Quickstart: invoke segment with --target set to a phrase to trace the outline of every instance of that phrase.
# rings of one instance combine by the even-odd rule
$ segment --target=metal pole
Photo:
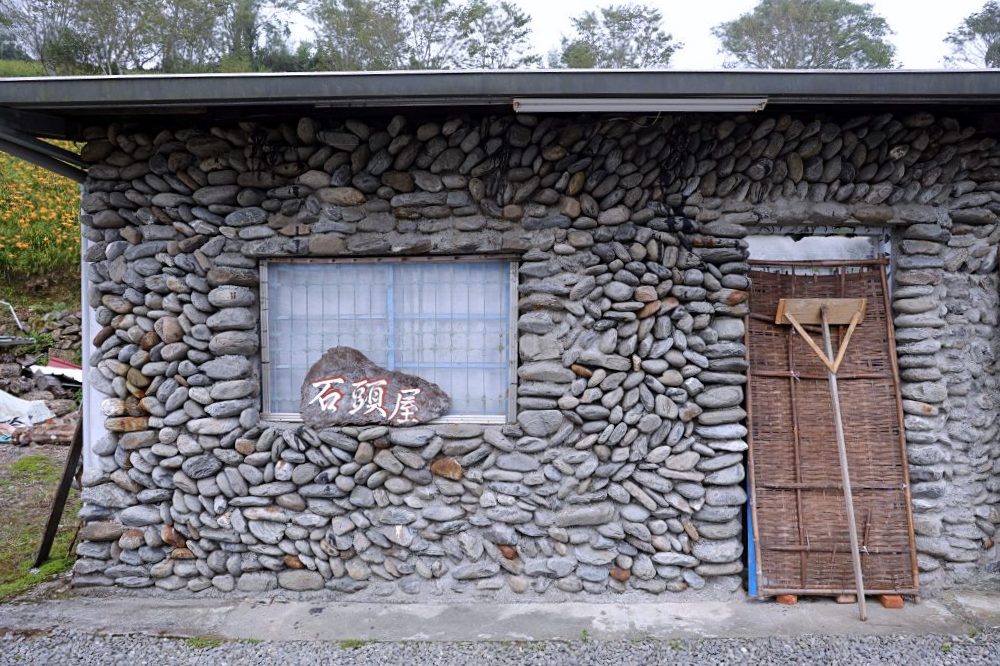
[[[835,429],[841,470],[843,488],[848,524],[853,569],[856,585],[860,620],[864,622],[867,618],[865,594],[853,502],[853,498],[848,467],[848,461],[844,434],[836,373],[828,368],[828,378],[833,408]],[[824,305],[821,310],[825,350],[828,358],[833,358],[831,337],[827,314],[827,309]]]

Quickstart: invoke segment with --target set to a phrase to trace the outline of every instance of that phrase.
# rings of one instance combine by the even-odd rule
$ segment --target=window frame
[[[474,255],[338,257],[286,257],[261,259],[258,266],[260,282],[259,295],[260,329],[261,403],[261,418],[266,421],[296,423],[303,422],[299,412],[270,412],[271,394],[269,324],[269,297],[268,266],[275,264],[361,264],[416,263],[498,262],[505,264],[508,270],[509,307],[507,327],[508,349],[507,369],[506,414],[488,414],[446,415],[429,422],[433,424],[462,423],[490,425],[501,425],[515,422],[517,414],[517,394],[518,334],[517,323],[518,315],[519,259],[516,255],[500,254],[496,255]]]

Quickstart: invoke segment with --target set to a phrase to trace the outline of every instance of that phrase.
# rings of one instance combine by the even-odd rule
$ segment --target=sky
[[[885,18],[895,33],[892,38],[897,50],[897,60],[907,69],[942,68],[944,56],[950,51],[943,42],[946,35],[957,27],[965,17],[981,9],[986,0],[869,0],[876,12]],[[758,0],[643,0],[643,4],[657,7],[664,17],[663,26],[675,39],[684,43],[684,47],[675,53],[669,65],[675,69],[719,69],[723,63],[723,56],[718,53],[720,42],[711,34],[711,27],[752,10]],[[570,17],[609,4],[622,4],[628,0],[512,0],[533,17],[533,43],[537,51],[543,55],[558,44],[560,35],[571,33]]]

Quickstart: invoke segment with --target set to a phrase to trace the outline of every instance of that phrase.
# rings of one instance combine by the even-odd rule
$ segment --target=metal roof
[[[421,106],[468,107],[509,107],[516,97],[712,98],[766,96],[769,106],[863,104],[994,104],[1000,101],[1000,70],[911,71],[907,70],[726,70],[704,71],[645,70],[504,70],[500,71],[436,71],[107,76],[0,79],[0,108],[41,111],[57,115],[150,113],[165,114],[186,110],[280,106],[361,107],[391,108]]]
[[[848,107],[927,107],[989,112],[1000,103],[1000,70],[862,70],[724,70],[702,71],[650,70],[507,70],[499,71],[440,71],[234,74],[16,78],[0,79],[0,150],[33,150],[27,137],[79,137],[81,126],[98,121],[144,117],[165,122],[183,119],[295,114],[314,109],[327,113],[343,113],[355,108],[376,112],[426,108],[473,111],[512,111],[517,102],[534,101],[536,107],[550,109],[562,104],[600,111],[602,99],[618,113],[645,112],[671,100],[680,109],[695,112],[735,107],[746,101],[748,109],[788,109]],[[51,155],[55,160],[66,161],[66,155]]]

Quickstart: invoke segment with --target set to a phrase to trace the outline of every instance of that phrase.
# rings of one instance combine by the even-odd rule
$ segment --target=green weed
[[[46,355],[55,342],[53,336],[48,333],[31,333],[24,336],[32,339],[33,343],[28,345],[24,345],[13,348],[18,355],[36,356],[42,356]]]
[[[220,646],[226,641],[223,639],[218,637],[208,636],[195,636],[184,640],[191,647],[198,650],[215,648]]]

